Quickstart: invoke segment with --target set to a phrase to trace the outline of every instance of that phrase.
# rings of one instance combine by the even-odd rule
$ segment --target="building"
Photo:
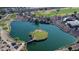
[[[68,21],[64,24],[70,24],[72,26],[79,26],[79,21],[77,20],[73,20],[75,21]]]
[[[79,26],[79,20],[77,19],[72,18],[68,17],[67,17],[63,19],[63,21],[65,24],[66,25],[70,27],[71,28],[75,28],[75,30],[78,30]]]

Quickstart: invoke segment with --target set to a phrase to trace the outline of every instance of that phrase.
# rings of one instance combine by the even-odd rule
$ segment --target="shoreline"
[[[24,46],[25,48],[25,43],[23,42],[17,42],[13,39],[15,38],[10,37],[9,33],[7,31],[3,30],[0,31],[1,35],[0,34],[1,38],[1,39],[4,43],[5,41],[4,46],[2,42],[2,44],[0,44],[0,48],[2,49],[0,49],[2,51],[3,49],[3,51],[7,50],[14,51],[20,51],[25,49]],[[11,44],[16,44],[15,46]],[[10,48],[7,47],[8,45],[9,47]],[[17,48],[14,47],[16,46]],[[1,48],[2,47],[3,46],[3,48]],[[7,46],[6,47],[6,45],[7,45]]]
[[[55,25],[56,26],[61,30],[66,33],[73,36],[73,35],[67,32],[63,31],[63,30],[60,26],[58,27],[57,25],[53,24],[50,25]],[[75,44],[77,41],[76,39],[74,43],[70,43],[70,45],[67,45],[63,47],[65,48]],[[61,49],[62,51],[63,48],[62,47],[57,49],[54,51]],[[15,22],[17,21],[16,19]],[[75,35],[74,37],[76,38]],[[32,23],[31,21],[30,23]],[[24,21],[23,20],[23,22],[24,22]]]
[[[76,42],[78,41],[77,36],[74,35],[73,33],[70,33],[70,32],[66,32],[66,30],[64,28],[67,28],[65,26],[63,26],[63,24],[61,24],[60,22],[58,22],[59,24],[57,24],[57,22],[58,20],[52,20],[54,21],[53,23],[48,23],[57,26],[59,29],[66,33],[72,35],[73,36],[76,38],[76,41],[74,43],[68,46],[68,47],[74,44],[75,46]],[[9,21],[8,27],[10,31],[10,25],[12,21],[22,21],[25,22],[24,20],[13,20],[11,21],[11,19]],[[30,22],[31,24],[32,22],[26,20],[26,22]],[[60,19],[59,21],[61,21]],[[46,24],[46,23],[43,23]],[[56,22],[54,23],[54,22]],[[69,30],[69,31],[71,31]],[[17,19],[17,18],[16,18]],[[47,24],[48,25],[48,24]],[[62,27],[63,26],[63,27]],[[79,37],[79,36],[78,36]],[[59,48],[60,49],[60,48]]]
[[[17,41],[9,35],[11,28],[10,24],[11,24],[12,21],[14,21],[14,19],[9,17],[12,17],[10,16],[14,14],[10,14],[8,15],[3,18],[2,19],[0,22],[3,22],[4,20],[5,26],[8,28],[5,30],[4,31],[3,26],[0,26],[2,29],[0,31],[0,37],[1,37],[0,41],[1,39],[0,43],[1,41],[0,46],[0,51],[7,51],[5,50],[12,51],[26,51],[28,49],[24,47],[26,47],[25,42],[19,41],[21,42]],[[15,43],[17,45],[13,46],[10,44],[12,44]],[[6,20],[7,18],[8,20],[8,21]],[[2,43],[5,42],[4,44]],[[8,19],[8,18],[9,18],[10,19]],[[6,22],[6,23],[5,24],[5,22]],[[8,22],[8,23],[7,24],[7,22]],[[7,46],[8,46],[8,47],[7,48]],[[2,49],[2,47],[3,47],[3,48]]]

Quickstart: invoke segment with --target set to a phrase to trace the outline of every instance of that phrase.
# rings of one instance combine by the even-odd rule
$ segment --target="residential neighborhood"
[[[38,7],[39,8],[33,7],[1,7],[0,10],[0,51],[64,51],[62,50],[67,51],[72,51],[79,50],[79,45],[78,47],[79,43],[78,43],[79,41],[79,8],[69,7],[42,7],[44,8]]]

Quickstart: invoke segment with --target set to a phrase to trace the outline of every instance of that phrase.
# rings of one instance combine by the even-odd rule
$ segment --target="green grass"
[[[7,25],[11,22],[12,19],[15,20],[16,14],[12,14],[10,15],[5,19],[1,21],[0,20],[0,25],[4,30],[9,31],[10,31],[9,27],[11,27]]]
[[[46,31],[40,30],[35,30],[35,31],[31,33],[32,37],[36,40],[42,40],[47,38],[48,37],[48,33]]]
[[[16,42],[21,43],[22,42],[26,42],[22,40],[18,37],[16,37],[14,38]]]
[[[79,12],[79,8],[74,7],[72,8],[61,8],[59,12],[58,13],[54,10],[50,11],[51,10],[46,11],[42,11],[36,12],[36,14],[34,15],[39,16],[49,16],[47,17],[59,15],[61,16],[73,13],[75,11]]]

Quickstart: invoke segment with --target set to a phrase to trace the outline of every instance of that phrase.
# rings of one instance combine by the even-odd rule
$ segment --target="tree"
[[[0,14],[4,15],[5,14],[7,13],[5,11],[1,11]]]
[[[77,14],[77,11],[74,11],[74,14]]]
[[[61,10],[59,9],[55,10],[58,12]]]
[[[72,47],[69,47],[68,50],[71,51],[72,49]]]
[[[0,20],[2,18],[0,15]]]
[[[78,21],[79,19],[79,17],[77,15],[77,11],[74,11],[74,16]]]
[[[50,17],[47,17],[47,21],[50,21]]]
[[[39,20],[37,18],[35,21],[36,26],[37,25],[39,25]]]
[[[13,38],[17,41],[21,39],[18,37]]]
[[[56,15],[59,13],[60,9],[57,9],[56,11]]]

